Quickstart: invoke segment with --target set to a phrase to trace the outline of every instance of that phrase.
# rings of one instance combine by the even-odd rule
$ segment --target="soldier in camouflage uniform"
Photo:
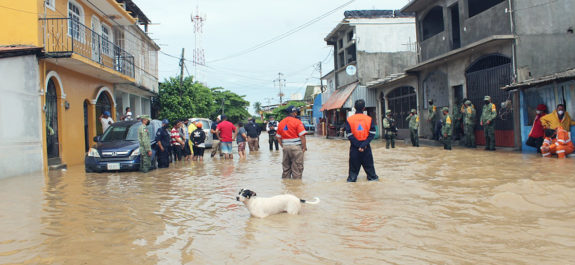
[[[418,134],[419,124],[419,117],[416,110],[412,108],[410,114],[406,119],[409,123],[410,136],[412,145],[416,147],[419,147],[419,138]]]
[[[462,126],[461,128],[462,120],[462,115],[461,111],[462,105],[459,99],[455,99],[452,111],[451,110],[451,114],[453,121],[453,140],[460,140],[462,132]]]
[[[390,143],[392,148],[395,148],[395,141],[397,129],[395,120],[392,118],[392,114],[391,110],[387,110],[386,112],[386,116],[383,121],[383,125],[385,133],[386,145],[386,149],[390,149]]]
[[[491,101],[491,96],[485,96],[484,100],[486,104],[483,106],[482,113],[480,120],[481,120],[481,124],[484,128],[484,132],[486,141],[486,145],[485,150],[494,151],[495,149],[495,120],[497,116],[497,112],[496,107]]]
[[[463,109],[463,116],[465,144],[466,147],[476,148],[475,133],[476,112],[475,108],[470,100],[466,100],[464,104]]]
[[[439,135],[437,135],[437,129],[436,131],[438,116],[437,111],[437,107],[433,104],[433,100],[429,100],[428,115],[427,119],[430,124],[432,139],[435,140],[439,140]]]
[[[453,120],[450,115],[449,112],[449,108],[447,107],[442,108],[443,114],[442,127],[441,132],[443,136],[444,149],[447,150],[451,150],[452,148],[452,144],[451,142],[453,126],[452,127]]]
[[[151,166],[151,159],[152,153],[150,143],[150,139],[149,132],[147,126],[150,123],[149,116],[145,115],[140,116],[142,124],[138,130],[138,139],[140,147],[139,146],[140,154],[140,171],[144,172],[144,173],[148,172]]]

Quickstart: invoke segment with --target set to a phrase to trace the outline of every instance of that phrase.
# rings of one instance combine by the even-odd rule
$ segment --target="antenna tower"
[[[194,25],[195,47],[193,51],[194,78],[194,81],[199,81],[198,70],[198,66],[205,66],[205,52],[202,45],[203,35],[203,27],[206,20],[207,15],[200,15],[199,6],[196,6],[196,14],[191,14],[191,20]]]

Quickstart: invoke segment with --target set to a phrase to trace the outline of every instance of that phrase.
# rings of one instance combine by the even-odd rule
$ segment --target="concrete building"
[[[415,46],[416,40],[414,16],[392,10],[360,10],[358,11],[348,11],[344,13],[345,18],[324,38],[328,45],[334,46],[334,54],[333,91],[329,89],[330,85],[328,80],[328,88],[322,97],[323,104],[322,109],[325,113],[329,135],[334,136],[342,129],[346,119],[353,107],[353,103],[358,99],[365,99],[368,114],[380,122],[381,116],[376,117],[380,105],[375,90],[367,89],[367,84],[393,74],[401,73],[409,66],[415,64],[416,60]]]
[[[38,62],[40,105],[43,110],[43,128],[42,133],[44,153],[44,165],[57,166],[83,164],[85,153],[93,142],[93,137],[102,133],[99,117],[104,111],[110,111],[113,119],[117,121],[122,107],[133,106],[135,114],[150,113],[149,98],[157,89],[157,58],[158,46],[144,33],[150,22],[139,8],[130,0],[95,0],[91,1],[75,0],[23,0],[11,2],[11,9],[0,9],[0,20],[6,27],[0,34],[0,45],[27,45],[43,48],[43,53]]]
[[[43,131],[42,122],[43,118],[39,94],[39,86],[38,57],[41,53],[41,48],[35,47],[0,47],[0,72],[3,76],[3,80],[0,86],[0,121],[1,125],[0,131],[0,179],[20,175],[29,174],[43,170],[43,155],[47,151],[43,148],[42,139]]]
[[[417,26],[418,64],[406,70],[408,74],[418,76],[418,99],[422,120],[426,118],[429,99],[433,99],[438,107],[453,106],[454,102],[466,98],[471,100],[480,114],[484,95],[491,95],[498,108],[498,117],[496,123],[496,145],[519,148],[522,142],[519,110],[520,94],[500,89],[512,83],[521,83],[529,79],[537,78],[572,68],[575,60],[575,38],[573,31],[575,20],[569,13],[575,6],[575,2],[568,0],[549,1],[543,4],[532,1],[512,0],[413,0],[402,9],[403,12],[416,12]],[[477,125],[476,136],[477,144],[484,144],[483,129]],[[420,131],[429,136],[431,131],[428,123],[422,122]]]

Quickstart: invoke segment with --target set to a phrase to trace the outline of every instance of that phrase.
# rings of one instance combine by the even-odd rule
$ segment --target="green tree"
[[[216,115],[225,114],[230,122],[236,123],[246,118],[251,116],[247,109],[249,107],[250,103],[243,98],[246,96],[241,96],[228,90],[225,90],[220,87],[210,89],[214,100],[213,102],[210,117],[211,119],[215,119]]]
[[[196,117],[208,117],[211,113],[214,100],[213,94],[211,90],[200,83],[194,82],[192,77],[186,77],[183,81],[182,87],[178,77],[173,77],[164,81],[160,86],[158,100],[157,104],[159,109],[158,118],[163,119],[168,119],[171,121]]]
[[[258,116],[261,110],[262,110],[261,107],[262,106],[261,102],[255,102],[253,105],[253,107],[256,114],[257,112]]]
[[[267,116],[264,118],[269,119],[269,116],[273,115],[274,116],[276,120],[280,121],[286,117],[288,115],[285,113],[285,109],[288,107],[293,105],[294,106],[301,109],[306,106],[306,103],[304,102],[299,102],[295,101],[297,102],[290,102],[287,104],[279,107],[273,110],[272,113],[268,113],[264,115]]]

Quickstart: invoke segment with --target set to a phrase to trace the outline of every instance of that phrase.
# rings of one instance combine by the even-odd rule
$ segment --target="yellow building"
[[[133,116],[151,113],[151,98],[158,90],[157,54],[160,48],[147,36],[147,27],[150,22],[143,12],[130,0],[19,0],[0,7],[0,22],[4,25],[0,35],[0,46],[25,45],[43,48],[38,64],[40,76],[39,88],[43,119],[44,165],[73,165],[82,164],[88,147],[92,145],[94,136],[102,133],[99,118],[104,111],[109,111],[115,121],[123,117],[125,108],[130,106]]]

